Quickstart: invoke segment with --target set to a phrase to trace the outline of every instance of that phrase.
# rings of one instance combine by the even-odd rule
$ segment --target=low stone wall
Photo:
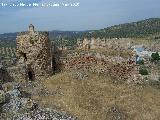
[[[134,60],[121,58],[122,57],[107,57],[101,54],[97,53],[94,54],[94,53],[87,52],[85,53],[76,54],[78,53],[67,54],[69,55],[60,59],[62,64],[63,64],[64,68],[64,70],[76,69],[86,69],[92,72],[100,74],[106,74],[111,76],[117,79],[125,79],[129,80],[136,81],[139,79],[140,79],[140,75],[138,74],[138,70]]]

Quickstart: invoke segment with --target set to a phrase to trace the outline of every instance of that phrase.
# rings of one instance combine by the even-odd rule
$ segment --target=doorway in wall
[[[29,66],[27,73],[27,77],[29,81],[33,81],[35,79],[35,75],[33,69],[30,67]]]

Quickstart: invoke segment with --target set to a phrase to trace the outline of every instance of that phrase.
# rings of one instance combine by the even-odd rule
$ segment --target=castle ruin
[[[17,49],[18,66],[22,64],[25,65],[26,73],[24,74],[26,79],[33,80],[41,79],[48,76],[52,73],[52,62],[51,49],[51,45],[49,39],[49,33],[47,32],[34,31],[34,27],[31,23],[29,26],[29,31],[19,33],[16,39]]]
[[[114,38],[110,39],[106,38],[101,39],[99,38],[92,38],[90,39],[86,38],[82,39],[84,40],[78,39],[77,40],[77,49],[81,49],[86,50],[92,49],[107,48],[111,48],[118,47],[127,49],[131,47],[133,43],[133,40],[130,38]]]

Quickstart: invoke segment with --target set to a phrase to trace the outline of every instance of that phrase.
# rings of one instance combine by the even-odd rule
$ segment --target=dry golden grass
[[[127,120],[156,120],[160,119],[160,90],[147,86],[144,87],[124,84],[114,84],[111,79],[111,78],[104,76],[98,76],[95,74],[89,74],[89,78],[85,80],[77,80],[72,78],[71,72],[63,72],[65,73],[61,73],[57,74],[42,83],[47,87],[47,90],[51,91],[49,92],[53,92],[58,93],[53,96],[49,96],[45,97],[35,96],[33,97],[34,99],[39,101],[40,104],[45,106],[48,107],[55,106],[60,109],[68,112],[75,116],[76,116],[81,120],[108,120],[107,113],[108,109],[112,106],[116,105],[117,106],[126,114],[127,118]]]

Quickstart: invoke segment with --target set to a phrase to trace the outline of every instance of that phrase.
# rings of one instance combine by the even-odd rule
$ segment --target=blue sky
[[[24,31],[28,29],[28,25],[31,23],[35,25],[36,29],[41,30],[78,30],[76,31],[82,30],[86,30],[99,29],[118,24],[135,21],[141,20],[154,17],[155,18],[160,17],[160,0],[0,0],[0,4],[3,3],[11,4],[21,2],[28,4],[29,3],[40,3],[38,4],[45,3],[72,3],[79,2],[81,6],[77,7],[47,7],[43,8],[39,7],[4,7],[0,6],[0,33]]]

